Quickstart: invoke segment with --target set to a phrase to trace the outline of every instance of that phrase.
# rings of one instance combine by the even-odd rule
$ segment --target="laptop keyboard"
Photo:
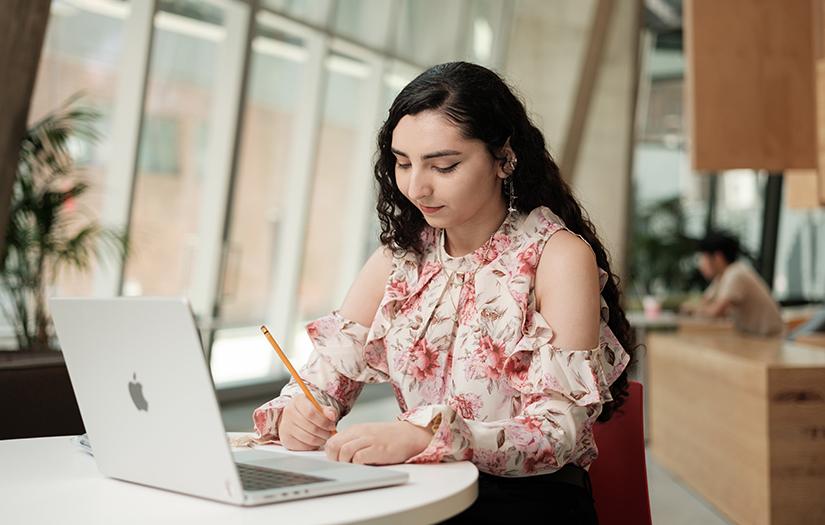
[[[254,491],[275,488],[294,486],[303,484],[316,482],[331,481],[330,479],[311,476],[294,472],[265,468],[241,463],[237,463],[237,466],[244,490]]]

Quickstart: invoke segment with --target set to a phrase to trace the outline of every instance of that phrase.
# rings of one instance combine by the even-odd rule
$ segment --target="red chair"
[[[621,409],[608,422],[596,424],[593,429],[594,436],[599,452],[598,457],[589,470],[597,514],[601,525],[652,525],[652,520],[650,510],[646,466],[643,424],[643,389],[640,383],[631,380],[629,384],[629,393]]]

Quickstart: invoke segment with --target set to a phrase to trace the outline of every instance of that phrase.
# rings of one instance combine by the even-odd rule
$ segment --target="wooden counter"
[[[674,333],[652,333],[648,335],[648,398],[651,450],[657,460],[702,495],[736,524],[825,524],[825,349],[779,340],[744,336],[731,331],[699,332],[681,331]]]
[[[825,334],[821,333],[812,333],[808,334],[803,334],[796,336],[795,340],[798,344],[802,344],[812,346],[816,346],[820,347],[825,348]]]

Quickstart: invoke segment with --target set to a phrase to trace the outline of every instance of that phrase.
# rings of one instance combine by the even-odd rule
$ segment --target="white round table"
[[[379,467],[408,472],[411,480],[402,485],[246,508],[174,493],[107,478],[100,474],[92,457],[78,448],[69,436],[0,441],[0,522],[11,524],[23,523],[98,524],[188,524],[198,525],[255,524],[275,524],[282,525],[363,523],[376,524],[419,524],[439,522],[457,514],[470,506],[476,500],[478,471],[472,462],[443,463],[428,465],[395,465]],[[286,451],[279,445],[256,448]],[[296,454],[323,456],[324,452],[301,452]],[[185,442],[169,446],[186,446]]]

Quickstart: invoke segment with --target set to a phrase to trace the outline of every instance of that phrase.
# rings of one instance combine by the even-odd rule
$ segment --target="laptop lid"
[[[188,302],[180,298],[119,297],[108,299],[73,298],[51,298],[50,307],[71,380],[99,469],[104,475],[174,491],[230,502],[242,502],[243,492],[224,429],[212,381]]]

